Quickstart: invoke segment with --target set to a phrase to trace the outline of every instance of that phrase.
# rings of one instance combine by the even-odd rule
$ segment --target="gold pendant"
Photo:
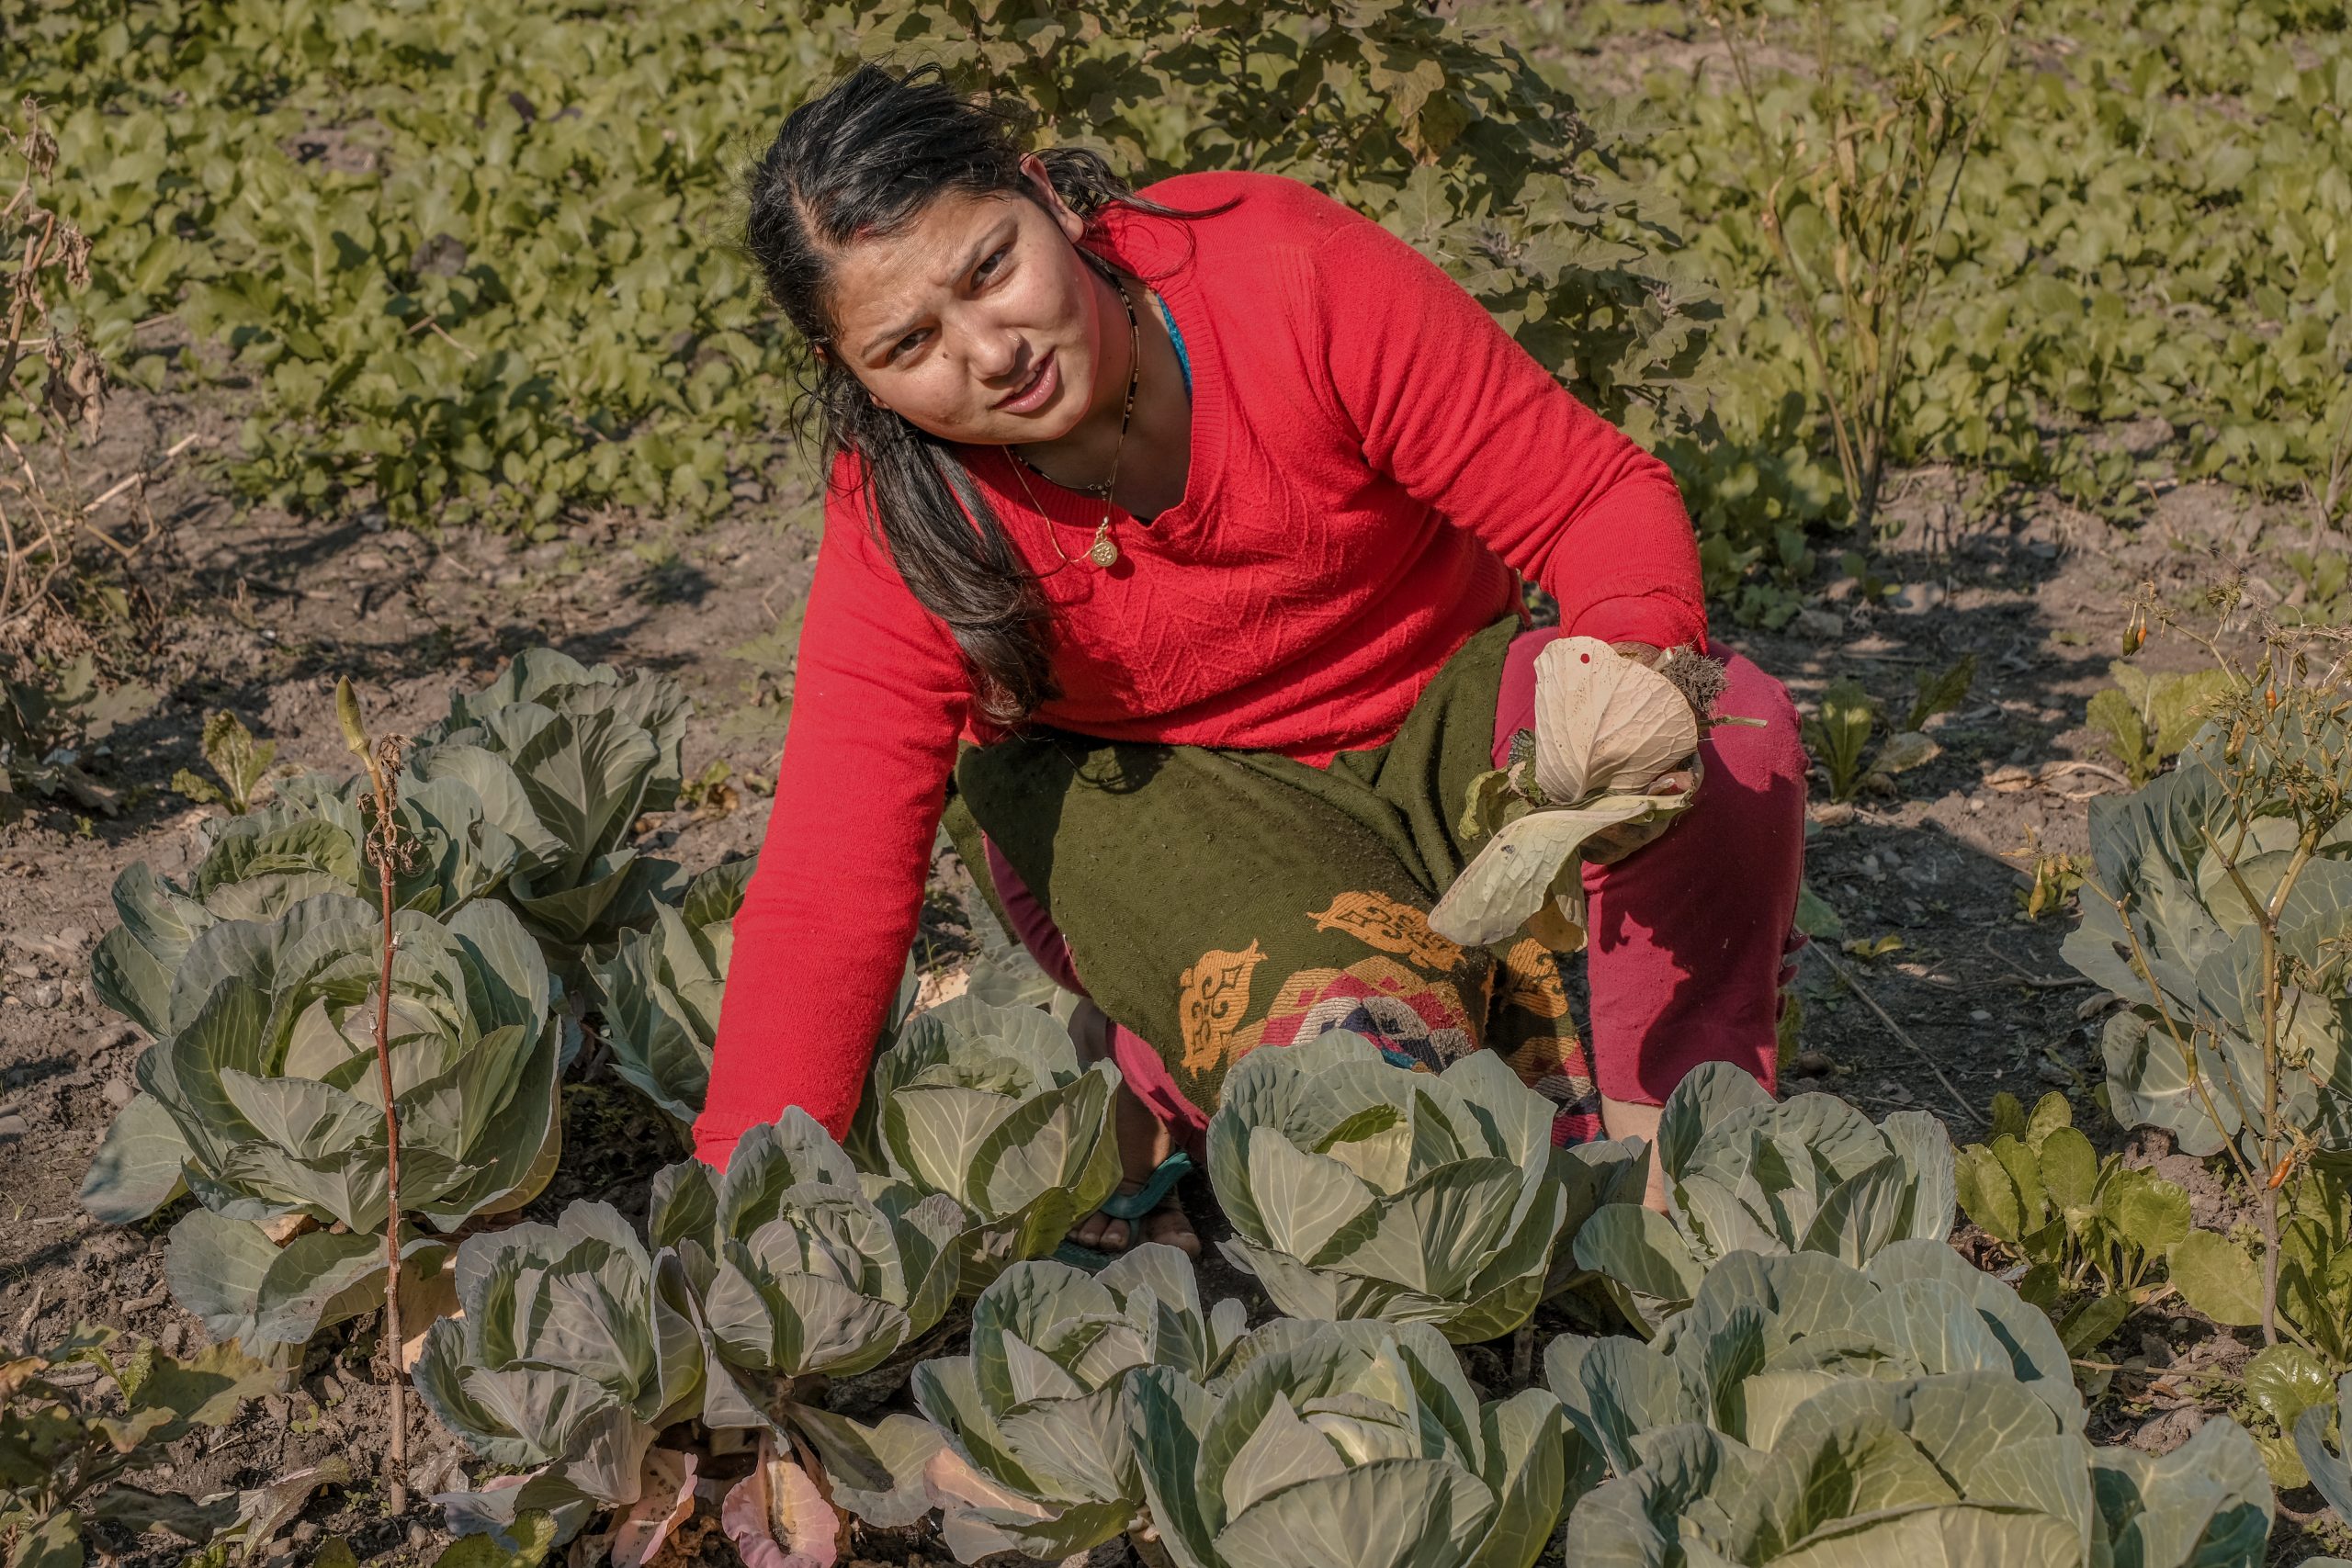
[[[1120,552],[1109,531],[1107,520],[1098,527],[1097,535],[1087,551],[1089,559],[1099,569],[1108,569],[1119,559]]]

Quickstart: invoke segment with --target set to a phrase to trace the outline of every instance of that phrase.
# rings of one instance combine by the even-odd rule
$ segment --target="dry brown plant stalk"
[[[2017,9],[1947,19],[1918,55],[1859,62],[1838,58],[1834,21],[1825,6],[1814,7],[1815,104],[1827,120],[1826,148],[1810,147],[1802,130],[1791,136],[1769,118],[1758,94],[1747,29],[1732,11],[1742,0],[1702,0],[1702,12],[1727,49],[1753,137],[1768,165],[1769,185],[1758,193],[1758,220],[1781,274],[1781,291],[1819,389],[1858,538],[1871,543],[1914,330],[1920,322],[1934,269],[1934,248],[2005,64]],[[1801,201],[1820,211],[1830,245],[1826,279],[1789,242],[1785,220]],[[1983,37],[1973,54],[1958,44],[1959,35],[1980,29]]]
[[[385,1321],[384,1343],[390,1364],[388,1502],[395,1517],[408,1511],[405,1455],[406,1412],[402,1351],[404,1340],[400,1304],[401,1269],[401,1247],[400,1131],[389,1038],[390,997],[398,937],[394,928],[394,888],[398,874],[413,862],[413,851],[400,834],[397,818],[397,779],[406,738],[393,733],[370,741],[354,687],[346,676],[337,682],[337,714],[349,749],[360,758],[368,774],[375,810],[364,850],[377,870],[382,929],[374,1037],[387,1139],[387,1183]]]

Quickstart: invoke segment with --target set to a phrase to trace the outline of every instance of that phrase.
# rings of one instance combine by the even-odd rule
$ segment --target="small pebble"
[[[1989,1021],[1992,1016],[1989,1011],[1983,1010],[1972,1010],[1968,1016],[1973,1021],[1981,1022]]]
[[[421,1552],[426,1550],[431,1543],[431,1535],[423,1525],[412,1524],[407,1531],[407,1540],[411,1550]]]
[[[33,1006],[45,1009],[56,1007],[63,996],[62,988],[56,982],[42,982],[32,987],[28,993],[28,999]]]
[[[1814,1077],[1827,1076],[1833,1069],[1833,1063],[1827,1054],[1817,1049],[1808,1049],[1798,1052],[1791,1064],[1792,1073],[1798,1076]]]
[[[110,1080],[102,1087],[101,1096],[109,1106],[119,1109],[128,1104],[136,1093],[133,1088],[127,1080],[119,1078]]]
[[[2045,1061],[2038,1065],[2037,1072],[2041,1080],[2054,1087],[2068,1087],[2074,1082],[2074,1076],[2069,1070],[2057,1063]]]
[[[291,1529],[291,1538],[295,1542],[306,1544],[316,1538],[320,1532],[320,1527],[315,1521],[303,1520],[298,1522]]]

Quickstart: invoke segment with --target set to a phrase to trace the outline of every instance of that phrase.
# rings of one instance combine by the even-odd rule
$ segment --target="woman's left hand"
[[[1588,862],[1610,865],[1650,843],[1667,832],[1684,813],[1678,811],[1660,815],[1647,821],[1630,823],[1602,830],[1586,841],[1582,855]],[[1703,776],[1703,767],[1695,754],[1687,766],[1660,774],[1642,794],[1694,795]]]

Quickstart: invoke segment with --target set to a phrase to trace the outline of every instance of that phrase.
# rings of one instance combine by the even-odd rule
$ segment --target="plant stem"
[[[403,1337],[400,1307],[401,1263],[399,1241],[400,1197],[399,1123],[389,1044],[389,1001],[396,940],[393,923],[393,870],[389,855],[379,852],[377,860],[381,901],[382,936],[375,1043],[383,1102],[387,1142],[386,1295],[386,1340],[390,1365],[390,1467],[389,1497],[390,1510],[396,1517],[407,1511]],[[379,821],[389,834],[390,818],[381,780],[378,781]]]
[[[387,1215],[385,1221],[386,1288],[385,1338],[390,1369],[388,1505],[395,1517],[407,1512],[403,1337],[400,1308],[401,1265],[400,1247],[400,1128],[389,1036],[390,996],[398,937],[395,928],[394,888],[400,859],[393,769],[400,760],[401,739],[390,735],[377,742],[369,739],[356,693],[347,677],[337,682],[337,714],[348,748],[359,757],[367,772],[376,808],[376,821],[367,836],[366,850],[379,877],[382,931],[374,1039],[386,1134]]]

